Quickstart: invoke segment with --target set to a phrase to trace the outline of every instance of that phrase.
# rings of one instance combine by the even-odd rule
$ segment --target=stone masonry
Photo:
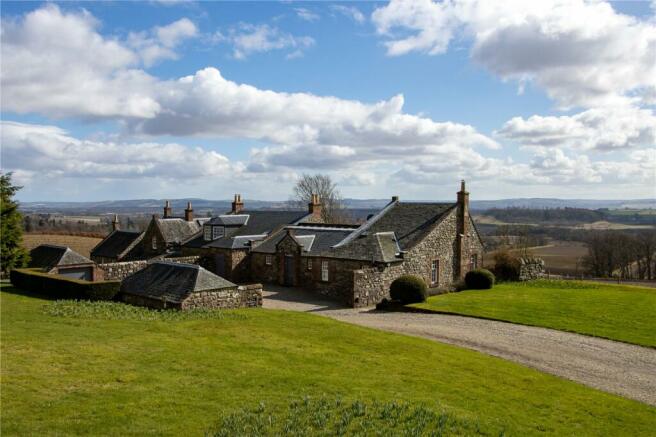
[[[525,281],[532,280],[541,278],[544,276],[545,268],[545,264],[543,259],[539,258],[520,258],[520,264],[519,281]]]
[[[104,280],[117,280],[121,281],[130,275],[146,267],[151,262],[155,260],[162,260],[159,258],[152,260],[144,260],[121,262],[97,264],[98,266],[104,273]],[[199,256],[188,256],[186,257],[166,258],[165,260],[170,262],[194,264],[199,264]]]

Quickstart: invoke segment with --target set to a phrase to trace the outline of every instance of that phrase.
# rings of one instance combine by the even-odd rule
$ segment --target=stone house
[[[65,246],[44,244],[34,248],[30,252],[30,261],[27,267],[34,268],[40,268],[43,272],[51,274],[57,274],[71,278],[92,281],[98,281],[103,279],[103,271],[99,269],[93,261]]]
[[[469,212],[469,196],[463,181],[455,203],[430,203],[400,202],[397,196],[390,203],[356,229],[336,226],[311,224],[286,226],[252,247],[250,259],[251,280],[298,286],[329,296],[354,307],[372,306],[389,296],[389,287],[392,281],[403,274],[412,274],[422,277],[431,288],[448,288],[470,270],[482,265],[483,244]]]
[[[210,218],[194,218],[191,203],[188,203],[184,213],[184,217],[173,217],[169,200],[165,202],[163,218],[154,215],[146,228],[143,232],[133,231],[123,231],[119,229],[117,216],[112,222],[113,231],[98,244],[91,252],[92,259],[99,263],[117,262],[147,259],[164,256],[175,256],[181,254],[181,247],[183,243],[201,231],[203,223]]]
[[[321,205],[319,197],[314,195],[308,206],[308,212],[295,210],[260,210],[250,211],[246,210],[240,194],[236,194],[230,212],[212,218],[204,223],[201,230],[182,244],[182,252],[184,256],[198,255],[202,257],[202,265],[218,275],[237,282],[249,281],[252,276],[250,270],[250,254],[251,248],[270,235],[285,226],[321,222]]]
[[[184,310],[199,308],[232,308],[261,306],[262,300],[261,285],[239,286],[216,275],[197,265],[161,261],[157,261],[140,270],[124,279],[121,285],[121,295],[124,302],[136,305],[161,309],[170,308]]]

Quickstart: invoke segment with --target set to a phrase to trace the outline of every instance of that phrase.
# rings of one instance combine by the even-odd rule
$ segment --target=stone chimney
[[[184,212],[185,212],[185,221],[189,222],[193,221],[193,211],[192,207],[191,202],[188,202],[187,207]]]
[[[119,221],[118,216],[119,215],[115,214],[113,219],[112,222],[112,230],[114,231],[119,230]]]
[[[461,279],[464,278],[468,264],[468,247],[469,219],[469,194],[466,190],[465,181],[461,180],[461,188],[457,195],[457,238],[458,242],[457,247],[458,272]]]
[[[163,218],[168,218],[172,217],[172,209],[170,205],[170,202],[167,200],[164,207],[164,211]]]
[[[234,194],[234,199],[232,203],[232,213],[234,214],[238,214],[244,209],[244,205],[242,201],[241,196],[240,194]]]
[[[312,221],[322,221],[322,207],[319,196],[318,194],[313,193],[311,196],[311,200],[308,206],[308,211],[312,216]]]

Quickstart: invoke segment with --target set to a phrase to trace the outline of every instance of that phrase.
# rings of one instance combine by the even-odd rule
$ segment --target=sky
[[[615,199],[656,198],[656,1],[619,2],[560,0],[490,2],[485,0],[357,2],[195,2],[169,1],[131,2],[1,2],[1,168],[23,187],[17,197],[23,201],[82,201],[151,198],[187,198],[227,199],[240,192],[245,199],[286,200],[300,174],[330,174],[345,198],[385,198],[395,195],[408,200],[452,200],[464,178],[473,199],[540,197]]]

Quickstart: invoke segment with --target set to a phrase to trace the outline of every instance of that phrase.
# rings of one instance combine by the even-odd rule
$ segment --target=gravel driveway
[[[602,390],[644,402],[656,406],[656,350],[598,338],[548,329],[451,315],[392,312],[380,312],[369,309],[359,310],[339,307],[336,303],[322,300],[311,294],[300,290],[275,287],[266,287],[264,303],[265,308],[312,312],[349,323],[426,338],[475,350],[512,361]]]

